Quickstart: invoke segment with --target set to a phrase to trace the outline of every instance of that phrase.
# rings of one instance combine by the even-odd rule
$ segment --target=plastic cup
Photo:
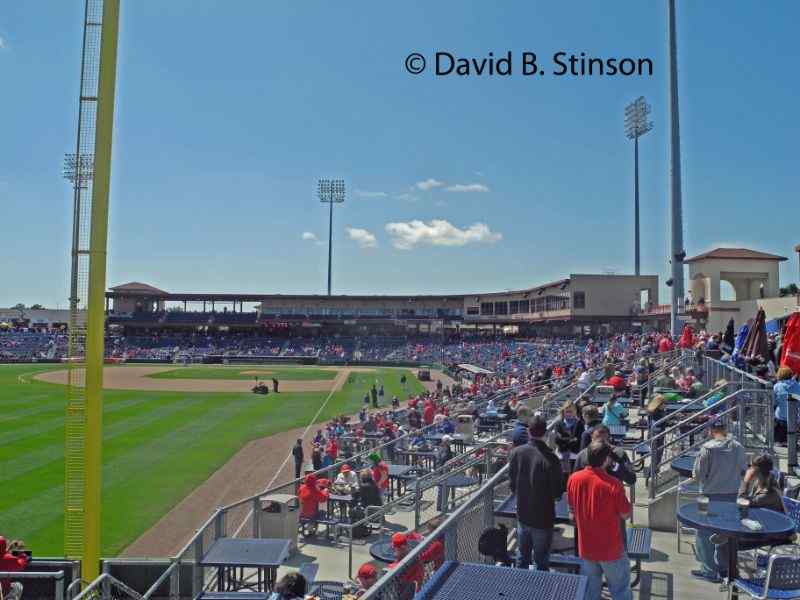
[[[700,495],[697,499],[698,508],[699,512],[704,514],[708,512],[709,505],[710,499],[706,496]]]
[[[745,498],[738,498],[736,503],[739,511],[740,518],[744,519],[747,517],[750,505],[749,499]]]

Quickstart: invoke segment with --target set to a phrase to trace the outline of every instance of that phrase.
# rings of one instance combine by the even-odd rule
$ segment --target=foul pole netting
[[[104,304],[108,200],[117,47],[119,0],[86,0],[81,66],[77,141],[75,154],[68,154],[65,161],[65,175],[73,184],[73,222],[71,262],[67,397],[65,423],[65,511],[64,544],[66,557],[83,559],[83,578],[93,578],[98,570],[99,546],[101,402],[104,325]]]

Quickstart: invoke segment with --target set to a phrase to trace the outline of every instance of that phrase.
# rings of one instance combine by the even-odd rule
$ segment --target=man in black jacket
[[[301,439],[297,439],[295,444],[292,449],[292,453],[294,460],[294,469],[295,479],[299,479],[301,477],[304,458],[304,453]]]
[[[517,538],[518,546],[517,567],[526,569],[531,563],[531,554],[538,570],[548,570],[550,553],[552,544],[555,518],[555,504],[564,492],[560,460],[544,441],[547,427],[546,419],[536,414],[530,421],[529,430],[530,442],[518,447],[511,452],[509,472],[511,492],[517,495]]]
[[[594,427],[591,433],[590,441],[603,441],[611,446],[611,465],[607,470],[608,474],[629,485],[634,485],[636,482],[636,473],[633,471],[630,460],[623,448],[611,445],[610,437],[610,432],[607,426],[599,424]],[[588,460],[588,448],[584,448],[577,456],[575,463],[575,471],[579,471],[589,465]]]

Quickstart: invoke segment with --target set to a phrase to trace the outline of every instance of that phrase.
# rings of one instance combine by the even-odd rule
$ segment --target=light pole
[[[331,297],[331,291],[332,247],[332,226],[333,208],[334,204],[343,203],[345,199],[345,185],[344,180],[338,179],[318,179],[318,195],[320,202],[329,204],[329,233],[328,256],[328,266],[327,295]]]
[[[683,230],[681,184],[679,105],[678,96],[676,35],[675,10],[675,0],[668,0],[668,24],[670,85],[669,89],[671,134],[670,139],[670,185],[671,207],[671,275],[672,282],[671,311],[671,331],[673,336],[678,335],[678,311],[684,297],[684,274],[683,261],[685,257],[685,252],[683,248]]]
[[[634,140],[635,175],[634,180],[635,212],[635,275],[640,276],[640,218],[638,141],[639,137],[652,130],[654,124],[646,118],[651,111],[651,106],[645,102],[645,97],[641,96],[625,108],[625,133],[627,138]]]

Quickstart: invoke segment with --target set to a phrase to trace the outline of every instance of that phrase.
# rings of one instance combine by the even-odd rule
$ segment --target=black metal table
[[[429,470],[433,470],[437,453],[430,451],[419,451],[395,449],[395,456],[404,459],[409,466],[418,466]]]
[[[236,591],[240,589],[252,589],[252,585],[246,582],[243,572],[245,568],[257,569],[255,591],[262,592],[274,589],[278,567],[283,564],[290,552],[291,542],[287,539],[247,539],[219,538],[212,544],[201,560],[200,566],[217,568],[217,591]]]
[[[387,563],[395,562],[396,559],[393,547],[392,546],[391,539],[385,539],[372,544],[369,549],[370,555],[376,560]],[[419,544],[419,540],[409,540],[407,544],[411,550]]]
[[[479,481],[477,478],[460,474],[449,476],[442,484],[444,497],[452,509],[455,505],[455,493],[456,489],[478,485]]]
[[[434,433],[432,434],[428,434],[424,436],[426,439],[439,445],[444,435],[449,435],[452,439],[452,444],[456,453],[462,453],[465,449],[466,444],[464,434],[452,434]]]
[[[695,529],[709,531],[723,535],[728,539],[728,573],[731,581],[738,577],[738,548],[740,540],[750,542],[767,541],[783,536],[787,536],[795,531],[794,522],[786,515],[778,512],[759,508],[752,508],[748,510],[747,518],[762,524],[762,530],[752,530],[743,525],[737,504],[730,501],[711,501],[705,514],[700,512],[697,502],[684,504],[677,510],[677,518],[683,524]],[[735,586],[732,591],[732,597],[739,598]]]
[[[432,577],[416,595],[414,600],[451,600],[455,598],[462,600],[507,600],[514,599],[537,600],[584,600],[587,587],[587,577],[579,575],[519,569],[480,564],[464,563],[448,561],[434,573]]]
[[[516,519],[516,501],[517,503],[516,495],[512,494],[502,501],[494,511],[494,516],[512,519]],[[556,502],[555,509],[555,521],[561,523],[572,523],[566,493]]]
[[[329,516],[336,517],[345,522],[349,519],[351,509],[354,503],[355,499],[352,494],[345,495],[330,493],[327,501],[328,507],[328,512]]]
[[[393,500],[395,496],[401,496],[402,487],[405,487],[405,482],[409,479],[405,476],[409,473],[413,471],[416,467],[410,465],[388,464],[390,485],[389,490],[389,496],[390,500]]]

